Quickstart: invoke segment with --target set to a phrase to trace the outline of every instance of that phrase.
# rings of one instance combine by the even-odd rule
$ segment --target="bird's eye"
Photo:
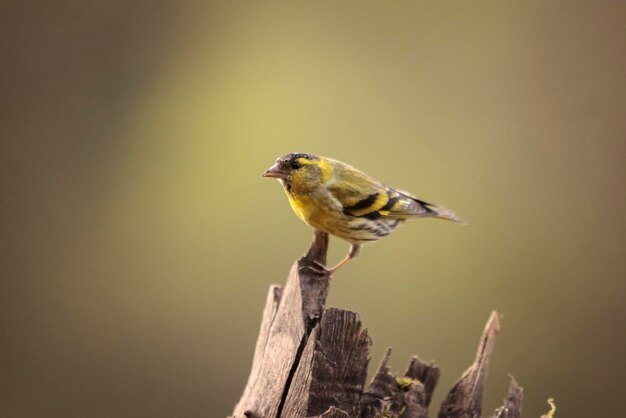
[[[291,162],[291,168],[295,170],[299,169],[301,166],[302,165],[298,162],[296,161],[292,161],[294,162]]]

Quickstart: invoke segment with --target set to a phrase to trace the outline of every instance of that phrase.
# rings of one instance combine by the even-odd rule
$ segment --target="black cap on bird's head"
[[[314,155],[306,153],[290,153],[278,158],[273,166],[268,169],[263,173],[263,177],[268,177],[280,179],[286,179],[292,172],[301,168],[303,164],[301,159],[312,161],[320,159]]]

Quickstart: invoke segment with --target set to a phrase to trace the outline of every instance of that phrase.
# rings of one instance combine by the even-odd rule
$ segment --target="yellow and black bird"
[[[384,185],[349,165],[339,161],[306,153],[291,153],[278,158],[273,166],[263,173],[264,177],[277,178],[283,185],[292,208],[298,217],[312,227],[340,238],[352,244],[346,257],[327,272],[332,273],[351,259],[357,256],[363,244],[375,241],[390,234],[404,221],[428,217],[445,219],[461,223],[465,223],[449,210],[418,199],[406,193]]]

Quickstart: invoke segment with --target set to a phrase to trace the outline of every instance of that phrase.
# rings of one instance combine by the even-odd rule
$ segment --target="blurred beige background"
[[[625,262],[626,7],[624,1],[432,2],[244,2],[138,1],[74,2],[10,2],[2,8],[0,181],[2,185],[0,252],[0,417],[222,417],[231,411],[245,385],[268,285],[283,282],[292,262],[304,252],[312,234],[292,213],[278,184],[259,176],[279,155],[292,151],[313,152],[347,161],[385,182],[454,209],[470,226],[428,220],[405,226],[390,238],[365,248],[360,257],[335,275],[328,304],[358,311],[374,340],[373,368],[388,345],[394,346],[393,369],[402,371],[412,353],[437,362],[444,370],[431,416],[447,390],[471,362],[482,327],[493,307],[502,312],[502,327],[487,385],[485,412],[491,412],[503,399],[511,372],[525,389],[525,417],[537,417],[547,410],[546,398],[556,397],[559,417],[615,417],[626,407],[621,388],[625,367]],[[343,257],[348,245],[332,240],[331,262]]]

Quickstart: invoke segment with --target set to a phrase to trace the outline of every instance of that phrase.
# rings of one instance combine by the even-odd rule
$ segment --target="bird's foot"
[[[331,271],[327,269],[326,268],[325,266],[318,262],[311,260],[307,260],[310,264],[302,266],[299,269],[300,272],[305,272],[312,273],[317,275],[324,276],[330,275]]]

